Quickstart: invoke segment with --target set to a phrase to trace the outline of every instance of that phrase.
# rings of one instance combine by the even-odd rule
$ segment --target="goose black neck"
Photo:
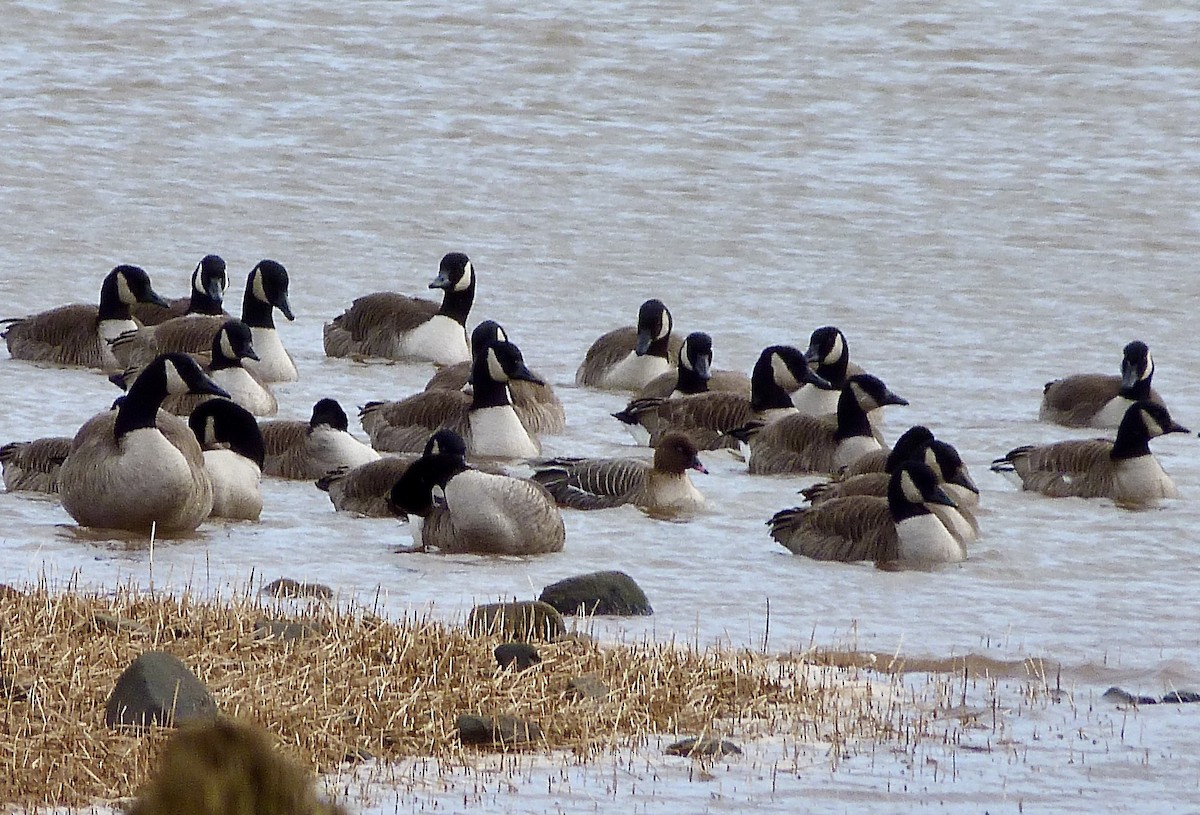
[[[443,316],[448,317],[465,326],[473,301],[476,283],[474,273],[467,288],[457,291],[452,288],[445,290],[442,303],[438,313]]]
[[[223,305],[222,301],[216,300],[210,296],[207,292],[198,291],[193,287],[186,311],[187,314],[200,314],[214,316],[223,314]]]
[[[1150,440],[1141,416],[1141,412],[1135,410],[1128,412],[1119,427],[1113,447],[1110,453],[1110,458],[1115,461],[1132,459],[1150,454],[1149,444]]]
[[[888,501],[889,509],[894,521],[898,523],[905,520],[923,515],[931,514],[930,510],[922,503],[913,503],[904,493],[900,474],[893,474],[888,486]]]
[[[119,407],[114,428],[114,435],[119,439],[125,434],[134,430],[156,427],[156,419],[159,408],[166,395],[165,375],[161,367],[155,366],[144,370],[130,387],[127,394]]]
[[[116,274],[111,274],[103,280],[101,288],[98,311],[98,320],[132,320],[132,311],[130,305],[123,302],[120,296],[118,285],[118,278]]]
[[[767,353],[760,356],[752,371],[751,380],[751,406],[754,411],[761,412],[766,410],[793,407],[789,393],[775,380],[773,362],[774,355]]]
[[[478,357],[476,362],[473,366],[471,377],[473,392],[471,410],[508,405],[512,404],[511,396],[507,382],[498,382],[491,376],[487,362],[487,353]]]
[[[873,432],[867,414],[862,408],[851,388],[843,388],[837,404],[837,429],[834,437],[839,440],[855,436],[872,436]]]
[[[709,383],[708,379],[701,376],[693,369],[680,363],[677,370],[678,372],[675,390],[687,395],[702,393],[709,391]]]
[[[211,362],[209,366],[210,371],[226,370],[239,367],[243,367],[240,359],[231,359],[218,344],[214,347]]]
[[[669,331],[665,336],[652,340],[646,352],[646,356],[659,357],[665,359],[669,359],[669,353],[671,333]]]
[[[275,328],[273,314],[274,306],[258,299],[252,291],[253,286],[249,285],[244,295],[241,320],[248,326],[252,328]]]
[[[1124,386],[1120,388],[1119,395],[1132,401],[1141,401],[1150,399],[1152,374],[1136,381],[1132,386]]]
[[[829,382],[832,389],[841,389],[846,383],[849,361],[849,355],[844,352],[837,361],[830,363],[822,363],[816,367],[815,372]]]

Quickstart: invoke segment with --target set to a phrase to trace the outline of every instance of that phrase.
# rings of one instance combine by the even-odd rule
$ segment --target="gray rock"
[[[1159,701],[1153,697],[1135,695],[1118,687],[1114,686],[1108,689],[1102,696],[1104,700],[1118,704],[1123,704],[1144,705],[1155,704]]]
[[[713,737],[698,738],[689,736],[670,745],[666,749],[666,754],[689,757],[721,757],[731,755],[743,755],[740,747],[730,741]]]
[[[567,695],[577,698],[592,699],[604,699],[611,693],[611,689],[601,680],[597,674],[590,673],[570,679],[567,684]]]
[[[457,718],[456,725],[462,744],[479,745],[498,745],[508,747],[525,746],[540,742],[543,737],[541,729],[536,723],[525,721],[509,715],[502,715],[495,718],[464,713]]]
[[[169,653],[158,651],[142,653],[130,664],[118,679],[106,705],[105,722],[111,728],[125,727],[144,728],[154,724],[161,726],[177,726],[186,722],[211,719],[217,715],[216,702],[208,689],[183,662]]]
[[[497,635],[513,641],[529,641],[534,640],[553,641],[566,634],[566,627],[561,615],[552,607],[540,601],[516,601],[516,602],[485,604],[474,607],[468,616],[467,625],[469,631],[476,635]]]
[[[513,667],[519,672],[541,662],[541,657],[534,647],[526,643],[515,642],[502,644],[494,649],[494,655],[500,668]]]
[[[644,592],[630,576],[620,571],[602,571],[569,578],[559,581],[544,588],[539,599],[566,615],[583,614],[613,616],[641,616],[653,614],[653,610]]]

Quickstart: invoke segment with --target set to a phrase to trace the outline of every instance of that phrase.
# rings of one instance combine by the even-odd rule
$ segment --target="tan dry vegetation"
[[[256,637],[254,628],[265,618],[281,618],[284,607],[249,590],[234,597],[203,601],[192,595],[151,594],[130,587],[102,595],[52,591],[43,585],[19,594],[0,595],[0,716],[0,802],[36,807],[44,804],[78,806],[133,796],[156,767],[168,731],[139,735],[108,730],[103,713],[108,694],[124,668],[142,651],[161,648],[179,657],[210,687],[223,714],[260,724],[306,765],[324,772],[358,756],[392,760],[425,755],[462,762],[474,751],[456,741],[455,720],[460,713],[511,714],[541,725],[545,749],[569,750],[581,760],[607,749],[638,747],[652,734],[788,734],[801,741],[831,745],[834,757],[849,739],[910,742],[919,734],[883,678],[881,690],[854,670],[773,659],[749,651],[701,651],[669,643],[596,647],[580,640],[538,645],[544,662],[522,673],[498,669],[492,654],[498,638],[471,636],[462,628],[426,619],[384,620],[366,610],[313,602],[299,619],[325,634],[289,641]],[[606,699],[575,699],[566,692],[569,679],[593,673],[613,690]]]

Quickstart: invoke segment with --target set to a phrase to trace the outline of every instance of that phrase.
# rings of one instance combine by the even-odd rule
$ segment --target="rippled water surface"
[[[0,494],[0,579],[19,583],[45,576],[99,588],[123,581],[207,590],[285,575],[330,583],[343,597],[425,608],[453,620],[474,601],[535,596],[547,582],[578,572],[620,567],[644,586],[657,612],[648,619],[597,625],[603,634],[762,646],[783,652],[815,642],[938,657],[977,652],[1000,658],[1046,657],[1085,695],[1118,684],[1151,694],[1200,685],[1195,593],[1200,514],[1200,439],[1177,434],[1153,445],[1183,496],[1151,512],[1123,512],[1105,501],[1049,500],[1016,492],[986,465],[1014,445],[1084,435],[1034,422],[1042,383],[1072,371],[1116,372],[1125,342],[1145,339],[1158,365],[1155,382],[1178,420],[1200,430],[1200,350],[1193,335],[1200,276],[1200,143],[1200,12],[1171,3],[995,3],[938,9],[919,3],[695,4],[620,2],[551,6],[468,0],[446,3],[9,3],[0,45],[0,301],[4,317],[95,298],[102,275],[120,261],[144,265],[162,294],[179,297],[199,256],[216,251],[230,263],[235,309],[244,275],[264,256],[289,268],[296,321],[280,329],[303,378],[279,389],[282,417],[306,418],[315,399],[333,395],[348,407],[416,391],[431,371],[418,365],[367,365],[323,358],[320,327],[359,294],[384,289],[423,294],[444,251],[468,251],[479,270],[479,291],[471,322],[497,318],[568,407],[568,433],[544,440],[547,454],[624,454],[634,450],[610,414],[624,398],[572,387],[573,371],[595,335],[631,320],[645,297],[664,298],[681,329],[711,332],[720,366],[747,369],[765,344],[804,344],[813,327],[834,323],[848,334],[854,358],[912,402],[888,416],[888,437],[919,421],[959,447],[983,490],[983,537],[960,567],[901,574],[795,558],[769,540],[763,522],[810,479],[749,477],[731,456],[708,454],[710,511],[686,524],[652,521],[632,509],[569,515],[566,551],[530,560],[392,554],[409,533],[395,522],[340,516],[311,484],[268,482],[262,524],[207,524],[195,538],[145,550],[79,533],[56,503]],[[919,803],[970,812],[998,799],[996,785],[1020,783],[1053,810],[1163,801],[1165,812],[1196,796],[1200,773],[1188,740],[1196,713],[1143,710],[1146,763],[1072,768],[1067,746],[1049,758],[1058,773],[1013,779],[1001,761]],[[70,433],[116,395],[98,374],[47,369],[0,359],[0,441]],[[733,800],[795,802],[750,773]],[[696,807],[682,781],[649,800]]]

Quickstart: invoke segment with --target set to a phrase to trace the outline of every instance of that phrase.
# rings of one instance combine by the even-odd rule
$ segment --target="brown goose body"
[[[566,427],[565,409],[549,383],[535,371],[534,376],[543,381],[538,383],[516,379],[509,383],[512,404],[522,424],[531,435],[560,435]],[[439,390],[462,391],[468,387],[471,369],[471,362],[462,362],[440,368],[425,385],[425,391]]]
[[[1089,374],[1077,374],[1046,383],[1039,411],[1039,420],[1074,427],[1118,428],[1128,408],[1137,401],[1147,400],[1163,405],[1162,397],[1152,388],[1154,364],[1147,345],[1139,340],[1127,344],[1123,350],[1120,375]]]
[[[71,437],[44,437],[30,441],[9,443],[0,448],[0,464],[3,470],[3,480],[8,492],[23,491],[57,494],[59,490],[58,476],[60,467],[70,451]]]
[[[667,372],[673,365],[682,341],[672,335],[673,322],[669,311],[660,300],[650,299],[640,305],[637,326],[625,326],[606,332],[590,345],[576,373],[576,385],[614,390],[638,391],[659,375]]]
[[[450,479],[444,488],[444,502],[433,509],[430,515],[414,527],[419,526],[420,546],[434,548],[443,553],[470,553],[504,555],[526,555],[561,551],[565,541],[565,524],[552,496],[542,485],[529,480],[468,469]]]
[[[314,480],[339,467],[351,468],[380,458],[379,453],[351,435],[348,431],[344,412],[337,406],[340,418],[331,410],[335,400],[324,399],[315,404],[313,416],[308,422],[296,420],[272,420],[259,423],[266,452],[263,470],[265,475],[291,479]],[[322,413],[326,408],[334,418]]]
[[[704,506],[704,498],[689,479],[688,470],[707,472],[698,459],[696,446],[680,433],[663,439],[655,449],[653,462],[631,458],[600,459],[558,458],[547,461],[534,472],[533,479],[547,488],[560,506],[585,510],[610,508],[630,504],[655,513],[695,512]]]

